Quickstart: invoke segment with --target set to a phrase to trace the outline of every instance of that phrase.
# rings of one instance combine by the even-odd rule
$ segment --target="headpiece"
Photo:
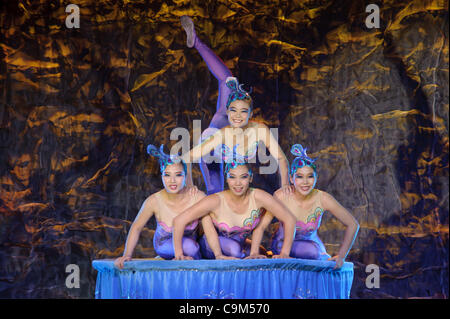
[[[160,168],[162,174],[167,166],[168,165],[180,163],[183,165],[184,172],[186,173],[187,171],[187,167],[186,165],[178,155],[175,155],[165,154],[163,150],[164,145],[161,145],[159,149],[157,149],[154,145],[150,144],[147,147],[147,153],[152,156],[157,157],[160,165]]]
[[[228,97],[226,108],[228,109],[229,106],[233,101],[238,100],[247,100],[247,99],[251,101],[251,97],[249,93],[242,88],[242,84],[239,84],[237,78],[233,77],[228,77],[226,80],[226,85],[231,91]]]
[[[225,175],[228,176],[229,170],[235,168],[240,165],[246,165],[249,159],[253,158],[256,154],[257,149],[256,145],[252,145],[247,152],[246,155],[242,155],[236,152],[238,144],[235,145],[232,151],[228,146],[224,144],[222,146],[222,159],[226,162],[225,169]],[[252,175],[251,169],[249,169],[249,174]]]
[[[304,166],[311,166],[316,174],[316,165],[313,163],[317,160],[316,159],[312,159],[306,154],[307,148],[302,148],[304,147],[300,144],[294,144],[291,148],[291,153],[296,157],[293,162],[291,166],[290,173],[291,176],[295,174],[296,170]]]

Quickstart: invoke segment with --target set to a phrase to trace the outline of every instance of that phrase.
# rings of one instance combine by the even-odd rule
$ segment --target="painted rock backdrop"
[[[278,129],[279,142],[291,162],[289,147],[300,142],[317,161],[319,178],[317,187],[330,193],[356,217],[362,227],[347,259],[356,265],[351,298],[448,298],[449,201],[448,170],[449,137],[448,133],[449,97],[448,2],[442,0],[372,1],[379,6],[380,28],[367,28],[366,1],[127,1],[72,1],[80,7],[80,28],[68,28],[66,22],[68,1],[9,1],[2,3],[0,17],[0,298],[94,298],[96,271],[90,266],[93,259],[118,257],[122,254],[128,230],[145,198],[162,187],[158,164],[145,153],[148,143],[172,145],[170,134],[174,128],[183,127],[192,133],[194,120],[200,120],[204,130],[215,112],[218,84],[195,49],[187,49],[179,18],[184,14],[193,17],[199,37],[220,56],[240,82],[251,88],[255,102],[254,119]],[[336,253],[343,238],[344,226],[327,212],[318,231],[330,254]],[[156,222],[152,218],[142,234],[134,256],[143,258],[155,256],[152,240]],[[81,288],[68,289],[65,283],[69,263],[80,267]],[[366,266],[370,264],[378,265],[381,275],[379,288],[366,288]],[[258,176],[253,185],[274,192],[279,186],[277,176]],[[194,167],[194,182],[203,190],[204,185],[200,170]]]

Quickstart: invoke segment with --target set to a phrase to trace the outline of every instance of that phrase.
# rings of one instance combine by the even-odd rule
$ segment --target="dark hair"
[[[248,163],[244,163],[236,161],[233,161],[229,163],[226,163],[224,173],[224,174],[227,178],[230,169],[232,169],[236,168],[241,165],[243,165],[247,166],[248,170],[250,176],[254,175],[253,174],[252,170],[249,164]]]

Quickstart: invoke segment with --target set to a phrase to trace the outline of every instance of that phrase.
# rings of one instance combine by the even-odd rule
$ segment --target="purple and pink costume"
[[[327,253],[324,245],[318,236],[317,232],[320,226],[324,211],[320,201],[322,193],[321,191],[317,190],[316,202],[314,202],[311,210],[301,215],[308,216],[305,221],[298,220],[296,223],[296,231],[290,254],[290,257],[305,259],[321,259],[323,260],[331,257]],[[279,227],[272,240],[271,248],[274,254],[278,254],[280,253],[284,238],[284,229],[282,224],[280,222]],[[294,199],[293,195],[288,195],[283,198],[282,202],[292,211],[290,212],[298,211],[300,208]]]
[[[159,256],[165,259],[173,259],[175,254],[174,255],[173,238],[172,227],[167,227],[163,222],[159,222],[158,221],[153,240],[153,243],[155,251]],[[201,257],[198,244],[196,240],[197,239],[196,230],[198,224],[197,220],[186,227],[184,233],[182,241],[182,247],[184,255],[192,257],[195,259],[200,259]]]
[[[156,253],[161,257],[165,259],[173,259],[175,254],[174,255],[173,236],[172,227],[167,226],[164,222],[157,220],[157,225],[153,239],[153,245]],[[197,232],[196,232],[198,221],[196,220],[185,227],[182,243],[182,247],[184,255],[192,257],[195,259],[201,259],[199,244],[197,242]],[[156,194],[157,201],[160,210],[165,212],[165,214],[171,215],[174,217],[178,214],[174,212],[166,205],[161,197],[161,191]],[[194,196],[191,200],[190,204],[194,204],[198,199]]]
[[[242,214],[235,213],[228,205],[224,197],[223,192],[217,193],[221,201],[219,208],[214,214],[217,218],[211,217],[218,233],[219,241],[223,255],[239,258],[243,258],[249,255],[250,247],[246,242],[246,240],[257,226],[261,220],[262,210],[256,206],[253,189],[251,189],[249,196],[250,196],[249,205],[246,213]],[[199,240],[202,256],[207,259],[214,259],[215,257],[208,243],[205,234]],[[228,218],[238,222],[243,226],[229,226],[228,223],[222,220],[223,216],[227,216]]]

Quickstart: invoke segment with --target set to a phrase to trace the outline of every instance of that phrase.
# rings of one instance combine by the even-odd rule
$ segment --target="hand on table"
[[[230,256],[220,255],[218,256],[216,256],[215,259],[218,260],[233,260],[240,259],[235,257]]]
[[[339,269],[343,266],[344,260],[345,259],[339,256],[340,255],[336,255],[328,259],[330,261],[335,261],[336,263],[334,269]]]
[[[273,259],[289,259],[293,258],[289,256],[289,255],[281,253],[282,254],[277,255],[273,255],[272,258]]]
[[[259,254],[252,254],[254,255],[250,255],[244,258],[245,259],[266,259],[267,257],[267,256]]]
[[[123,269],[124,265],[124,262],[129,261],[133,260],[132,259],[131,257],[127,256],[123,256],[118,258],[114,261],[114,264],[117,268],[122,269]]]
[[[177,255],[172,259],[175,260],[193,260],[193,257],[189,256],[181,255]]]

